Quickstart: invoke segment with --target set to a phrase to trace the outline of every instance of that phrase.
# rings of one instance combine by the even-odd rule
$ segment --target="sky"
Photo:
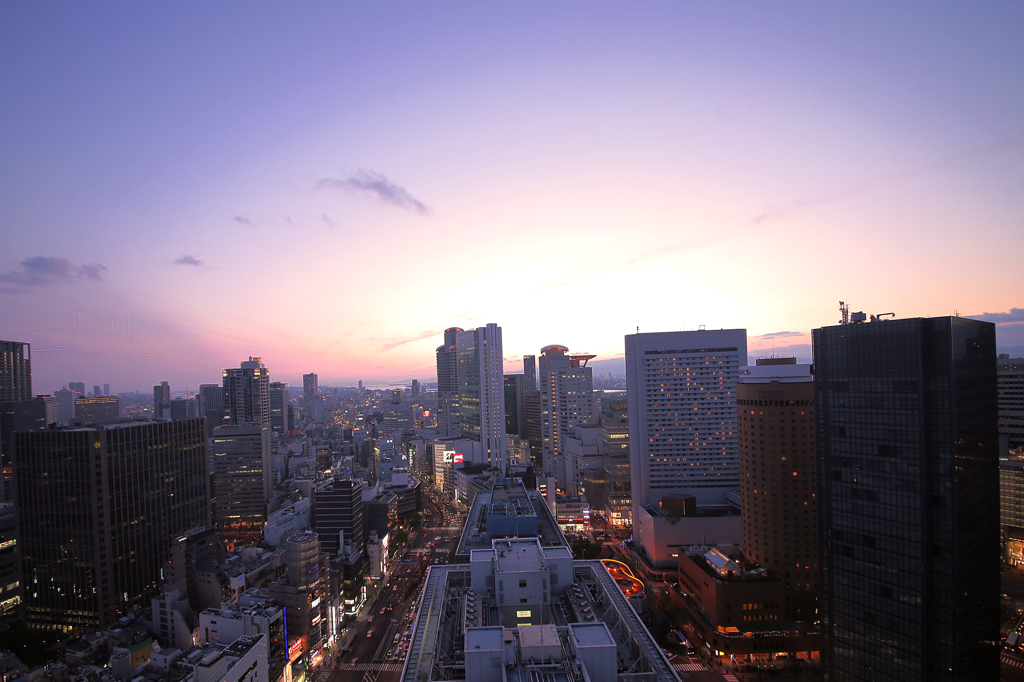
[[[809,330],[838,322],[840,299],[853,310],[909,317],[957,314],[995,321],[1000,352],[1024,354],[1024,50],[1021,3],[627,3],[623,2],[413,3],[91,3],[0,3],[0,338],[32,342],[34,391],[49,392],[72,380],[133,392],[168,379],[175,393],[220,380],[220,370],[260,355],[275,380],[301,385],[301,373],[315,371],[324,386],[434,380],[436,349],[447,326],[502,325],[506,368],[521,369],[521,357],[553,343],[615,361],[629,332],[745,327],[751,355],[811,355]]]

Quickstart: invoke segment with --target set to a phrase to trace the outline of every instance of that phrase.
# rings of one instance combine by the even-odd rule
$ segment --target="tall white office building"
[[[697,507],[726,506],[726,490],[740,488],[736,388],[741,369],[747,366],[746,329],[729,330],[647,333],[625,336],[625,350],[632,488],[634,507],[657,507],[664,496],[678,494],[695,496]]]
[[[595,413],[592,368],[587,367],[587,362],[595,356],[588,354],[568,355],[568,348],[560,345],[548,345],[542,349],[537,365],[541,396],[541,416],[542,460],[545,473],[556,477],[558,489],[569,489],[566,464],[565,453],[565,442],[577,425],[586,425],[595,423]]]
[[[482,463],[487,463],[504,471],[506,467],[506,445],[502,329],[493,322],[484,327],[456,333],[458,400],[457,410],[460,430],[463,438],[480,442]]]

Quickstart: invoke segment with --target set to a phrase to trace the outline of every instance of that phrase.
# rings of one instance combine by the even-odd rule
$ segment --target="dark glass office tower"
[[[210,525],[209,486],[203,419],[168,422],[142,422],[15,434],[14,462],[17,520],[23,570],[25,620],[31,628],[69,631],[76,628],[109,627],[134,606],[147,606],[160,591],[161,573],[169,557],[172,541],[193,528]]]
[[[366,533],[362,495],[364,486],[361,480],[334,478],[315,490],[312,500],[310,515],[311,524],[319,536],[321,551],[336,557],[343,549],[342,542],[352,545],[355,550],[362,551],[366,538]]]
[[[998,455],[995,325],[968,319],[945,317],[853,323],[813,330],[820,500],[822,652],[827,681],[998,680],[999,596]]]

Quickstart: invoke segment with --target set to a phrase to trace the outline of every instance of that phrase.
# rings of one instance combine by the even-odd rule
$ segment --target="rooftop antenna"
[[[838,324],[845,325],[849,323],[849,306],[845,302],[841,301],[839,303],[839,309],[841,313],[841,318]]]

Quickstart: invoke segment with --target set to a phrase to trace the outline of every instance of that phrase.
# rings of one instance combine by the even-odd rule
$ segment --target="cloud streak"
[[[771,340],[790,337],[802,337],[806,336],[806,332],[780,331],[782,332],[777,332],[765,334],[755,337],[764,340]]]
[[[190,255],[184,255],[179,258],[175,260],[175,264],[181,265],[200,266],[204,265],[204,261],[198,259]]]
[[[251,227],[255,227],[255,225],[251,219],[245,215],[240,215],[232,218],[232,221],[243,225]]]
[[[382,351],[388,351],[398,347],[432,337],[432,336],[443,337],[443,332],[435,329],[422,331],[412,336],[400,338],[383,344],[380,347]]]
[[[883,178],[827,196],[798,199],[766,208],[751,220],[755,225],[773,219],[784,219],[791,213],[806,208],[852,199],[913,179],[928,176],[956,168],[970,162],[991,156],[1017,150],[1024,146],[1024,138],[1015,138],[999,142],[989,146],[935,162],[931,164]]]
[[[0,293],[25,293],[33,288],[48,287],[81,279],[103,281],[108,267],[96,263],[77,266],[67,259],[60,257],[35,256],[22,261],[19,269],[0,274]]]
[[[965,317],[998,323],[1024,322],[1024,308],[1013,307],[1009,312],[991,313],[986,312],[974,315],[968,315]]]
[[[324,178],[317,180],[315,191],[336,190],[347,193],[368,195],[375,198],[383,204],[405,210],[426,217],[432,214],[431,208],[410,194],[407,190],[390,180],[382,174],[360,168],[356,173],[344,179],[330,178]]]

